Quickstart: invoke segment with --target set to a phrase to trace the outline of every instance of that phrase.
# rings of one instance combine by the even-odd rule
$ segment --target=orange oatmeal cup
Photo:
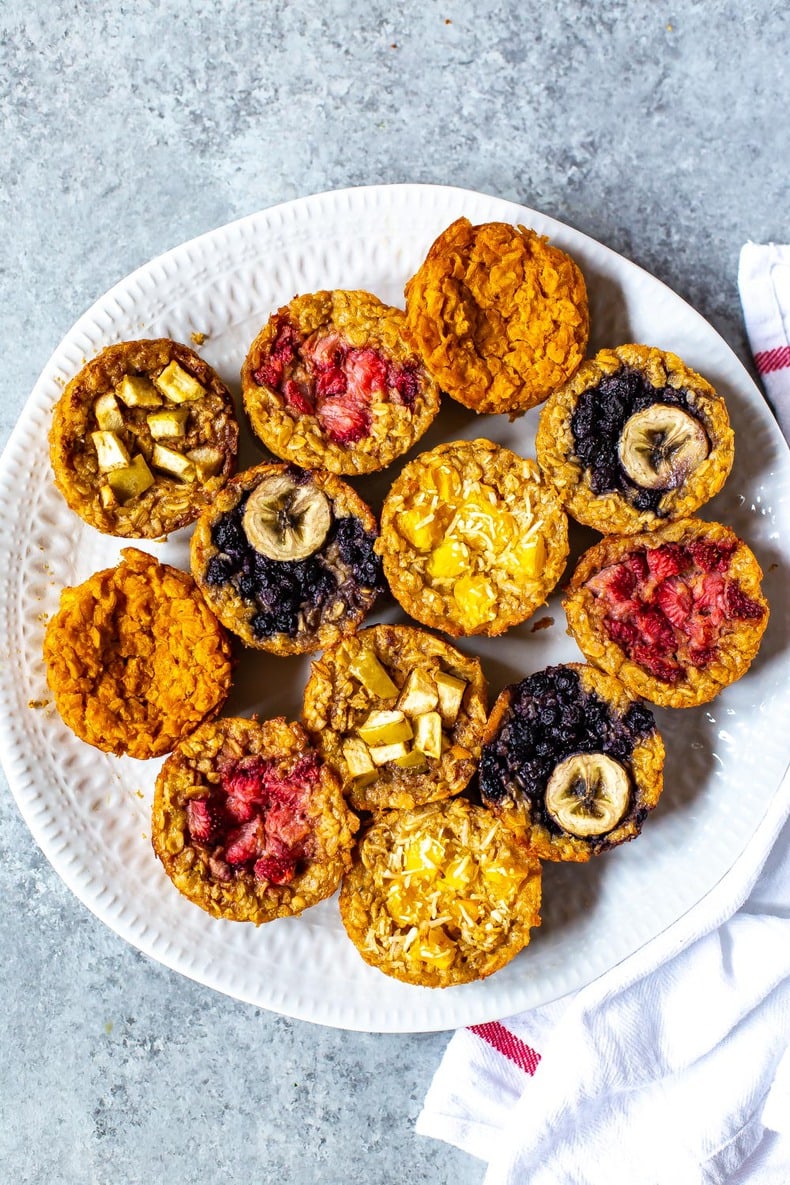
[[[378,528],[374,515],[356,492],[339,477],[322,471],[309,472],[292,464],[262,464],[234,476],[198,520],[191,541],[191,570],[209,605],[223,624],[249,646],[282,655],[304,654],[329,645],[356,629],[373,606],[383,586],[380,563],[373,550]]]
[[[227,717],[204,725],[185,740],[164,764],[157,778],[152,817],[152,844],[169,877],[183,895],[215,917],[260,924],[281,917],[293,916],[333,894],[351,860],[351,848],[358,821],[345,805],[338,780],[320,761],[301,727],[282,718],[265,721]]]
[[[568,255],[529,228],[496,222],[473,226],[467,218],[457,219],[434,241],[423,264],[405,286],[408,328],[431,375],[450,396],[475,412],[519,414],[543,401],[572,375],[585,357],[590,328],[586,287],[581,271]]]
[[[62,719],[80,739],[104,751],[144,759],[166,754],[203,721],[217,715],[232,685],[230,648],[226,633],[207,607],[190,575],[167,565],[134,548],[124,548],[119,566],[96,573],[79,586],[63,589],[59,610],[47,624],[44,645],[47,680]]]
[[[565,386],[553,394],[542,409],[536,439],[537,461],[573,518],[606,534],[629,534],[658,527],[667,521],[688,517],[719,492],[732,468],[735,442],[725,401],[704,378],[685,365],[677,355],[642,345],[626,345],[600,351],[593,360],[585,362]]]
[[[378,817],[359,841],[351,870],[344,876],[340,896],[340,914],[347,932],[364,961],[397,980],[428,987],[445,987],[482,979],[501,969],[530,943],[530,928],[540,926],[541,866],[522,839],[487,810],[458,797],[448,802],[428,804],[411,811],[392,811]]]
[[[307,468],[322,468],[337,474],[364,474],[384,468],[408,450],[424,434],[439,410],[440,392],[405,335],[405,315],[368,292],[335,290],[298,296],[272,316],[254,340],[242,368],[243,403],[254,432],[274,455]]]
[[[525,829],[531,851],[543,860],[583,862],[637,836],[647,816],[657,804],[663,788],[664,746],[652,713],[614,677],[581,663],[570,663],[541,670],[504,689],[495,703],[486,730],[480,768],[480,789],[483,802],[515,828]]]
[[[50,438],[50,456],[57,486],[72,510],[98,531],[127,538],[161,538],[193,521],[235,469],[239,433],[232,398],[217,374],[192,349],[166,338],[118,343],[105,349],[67,384],[54,410]]]
[[[551,487],[543,480],[536,464],[486,439],[446,443],[418,456],[406,466],[389,491],[382,509],[380,537],[376,545],[392,592],[407,613],[424,624],[454,636],[483,634],[496,636],[529,617],[544,602],[563,572],[568,552],[567,518]]]
[[[476,770],[487,713],[487,685],[478,659],[465,656],[444,641],[420,629],[398,625],[376,625],[340,641],[314,662],[305,690],[303,720],[324,759],[341,778],[345,794],[355,810],[407,809],[456,795],[464,789]]]
[[[727,526],[691,518],[639,535],[606,537],[582,555],[570,581],[563,602],[570,630],[588,660],[621,680],[631,693],[664,707],[691,707],[711,701],[722,689],[745,674],[757,654],[770,612],[761,590],[762,571],[752,551]]]

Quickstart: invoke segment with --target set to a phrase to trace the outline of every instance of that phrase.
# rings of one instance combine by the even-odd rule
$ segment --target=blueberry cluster
[[[249,624],[257,637],[264,638],[280,633],[293,637],[298,633],[300,615],[311,629],[317,626],[326,606],[340,598],[353,610],[382,586],[381,562],[373,551],[375,536],[366,530],[358,518],[349,516],[335,520],[320,551],[302,560],[277,561],[264,556],[250,545],[242,526],[246,497],[234,509],[221,517],[212,527],[211,538],[219,553],[209,560],[205,577],[207,584],[215,586],[231,583],[242,598],[257,608]]]
[[[636,510],[657,513],[664,491],[644,489],[638,486],[628,477],[619,460],[618,445],[625,423],[632,415],[658,403],[680,407],[693,415],[685,392],[671,387],[654,388],[642,373],[634,369],[624,368],[616,373],[602,378],[598,385],[583,392],[579,398],[571,419],[571,425],[576,453],[583,466],[588,470],[591,489],[597,495],[615,492],[624,494]]]
[[[650,710],[638,703],[633,703],[621,717],[597,694],[583,690],[576,671],[558,665],[526,678],[511,688],[511,703],[500,731],[483,749],[480,766],[480,786],[483,800],[492,805],[503,803],[515,789],[529,799],[531,819],[558,834],[560,830],[545,810],[544,801],[546,786],[553,770],[565,758],[576,753],[604,753],[623,763],[629,760],[636,744],[655,731],[654,717]]]

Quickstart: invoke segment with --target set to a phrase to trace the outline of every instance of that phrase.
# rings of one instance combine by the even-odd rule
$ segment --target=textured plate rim
[[[58,359],[105,310],[134,281],[147,276],[157,265],[167,270],[178,266],[180,255],[200,249],[215,250],[226,238],[252,230],[259,220],[278,216],[298,219],[303,211],[340,202],[386,201],[408,194],[419,198],[432,194],[452,204],[483,200],[501,208],[500,217],[546,225],[579,237],[647,278],[651,284],[663,288],[718,338],[740,372],[744,389],[750,389],[764,409],[763,398],[737,356],[701,315],[645,269],[564,223],[519,204],[484,193],[447,186],[405,184],[357,187],[300,197],[245,216],[170,249],[134,270],[97,299],[61,340],[34,387],[0,459],[0,502],[4,501],[13,482],[14,466],[20,464],[19,444],[36,415],[48,414],[51,401],[44,393],[52,371],[61,369]],[[478,1023],[503,1014],[503,1005],[494,1003],[498,993],[491,992],[491,1003],[448,1008],[446,1019],[393,1018],[393,1024],[355,1023],[354,1017],[333,1015],[323,1004],[292,1008],[263,1000],[257,995],[235,990],[206,974],[195,974],[167,949],[153,949],[128,911],[112,902],[88,879],[66,846],[54,843],[47,829],[31,759],[24,752],[25,731],[9,712],[0,718],[3,763],[17,804],[36,842],[66,885],[94,914],[134,948],[186,976],[246,1002],[301,1019],[359,1031],[403,1032],[436,1031],[461,1024]],[[714,893],[723,878],[719,878],[694,905],[610,968],[623,965],[663,939],[693,913]],[[768,818],[783,818],[787,810],[788,787],[783,784],[744,844],[736,863],[747,858]],[[15,700],[7,682],[13,654],[9,652],[0,675],[0,699],[6,706]],[[0,587],[0,603],[7,609],[13,589],[7,563]],[[4,537],[0,552],[7,559],[11,553]],[[787,448],[777,426],[772,422],[782,449]],[[504,1006],[516,1011],[518,1002]]]

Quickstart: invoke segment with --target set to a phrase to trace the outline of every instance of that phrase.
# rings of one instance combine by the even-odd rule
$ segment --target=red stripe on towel
[[[468,1026],[469,1031],[476,1035],[531,1076],[534,1075],[542,1056],[517,1037],[499,1022],[489,1022],[482,1024]]]
[[[783,346],[770,350],[757,352],[754,356],[755,363],[759,372],[763,374],[788,367],[790,367],[790,346]]]

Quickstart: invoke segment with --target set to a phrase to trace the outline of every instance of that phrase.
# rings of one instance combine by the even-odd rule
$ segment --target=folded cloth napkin
[[[706,898],[654,942],[575,995],[502,1021],[472,1026],[453,1035],[417,1119],[417,1131],[453,1144],[488,1163],[484,1185],[747,1185],[790,1184],[790,820],[790,777],[788,773],[743,856]],[[754,359],[786,436],[790,435],[790,247],[747,245],[743,248],[738,279]]]

